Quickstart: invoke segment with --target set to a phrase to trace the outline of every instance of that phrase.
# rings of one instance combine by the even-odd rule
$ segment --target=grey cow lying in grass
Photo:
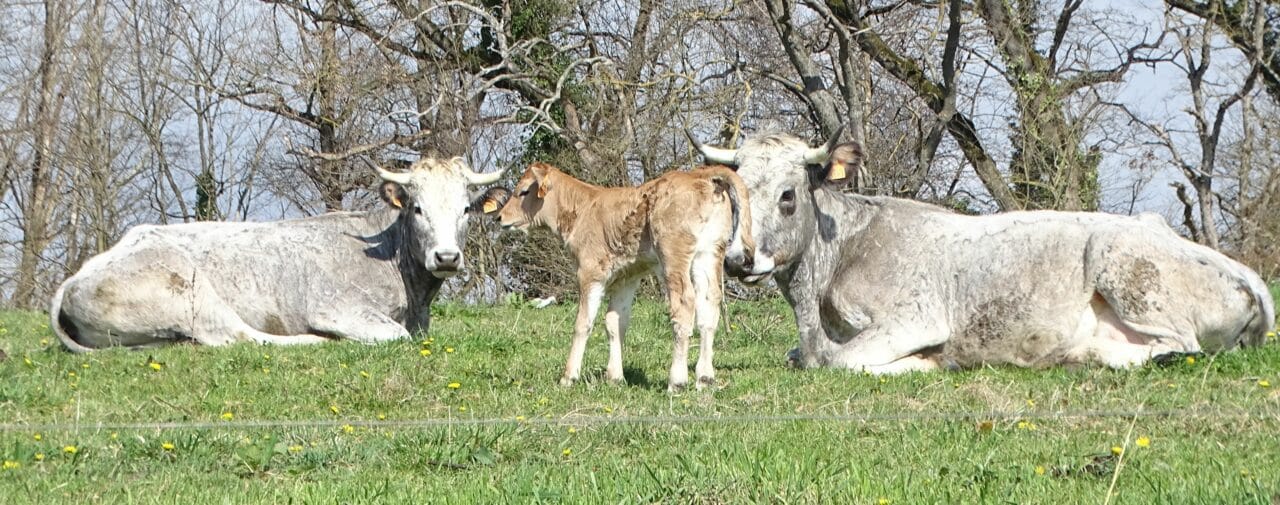
[[[383,196],[390,208],[363,212],[341,212],[280,222],[208,222],[131,228],[114,247],[91,259],[56,291],[51,303],[52,326],[66,348],[80,352],[112,346],[138,347],[185,341],[206,345],[222,345],[242,341],[278,344],[310,344],[341,337],[368,343],[401,338],[428,328],[431,304],[445,279],[465,267],[461,248],[469,214],[481,207],[496,210],[509,192],[495,187],[471,202],[467,188],[496,182],[501,173],[475,174],[459,157],[450,160],[420,159],[407,174],[376,169],[383,180]]]
[[[708,161],[733,166],[749,187],[756,244],[755,270],[746,279],[758,280],[770,270],[796,315],[800,345],[788,355],[796,365],[845,367],[880,374],[997,363],[1032,366],[1091,361],[1113,367],[1130,367],[1164,354],[1222,350],[1262,342],[1275,316],[1274,303],[1258,274],[1218,252],[1180,237],[1155,215],[1132,217],[1097,213],[1038,211],[969,216],[912,200],[844,194],[837,188],[862,161],[861,147],[855,143],[838,144],[839,131],[825,145],[813,148],[790,134],[774,134],[750,139],[736,150],[696,144]]]

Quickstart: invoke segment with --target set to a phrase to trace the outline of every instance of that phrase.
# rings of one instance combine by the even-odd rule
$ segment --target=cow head
[[[709,163],[719,163],[733,167],[746,183],[750,197],[753,229],[756,245],[753,269],[742,278],[749,282],[758,281],[776,269],[786,268],[803,253],[818,227],[818,215],[814,206],[814,191],[823,185],[844,183],[862,161],[862,149],[856,142],[838,144],[841,128],[823,146],[813,147],[791,135],[777,134],[750,139],[737,149],[725,149],[700,144],[690,133],[689,138]]]
[[[464,242],[468,219],[471,213],[494,213],[502,204],[510,193],[504,188],[491,188],[473,199],[468,188],[496,182],[501,176],[501,170],[482,174],[472,171],[460,156],[446,160],[426,158],[414,163],[409,172],[391,172],[375,166],[375,170],[383,181],[382,196],[387,203],[400,211],[400,221],[406,229],[404,240],[408,241],[413,259],[421,264],[437,278],[451,277],[463,268],[464,260],[461,247]]]
[[[529,166],[516,183],[511,196],[498,214],[503,228],[527,231],[531,225],[553,224],[551,217],[555,214],[554,201],[548,202],[547,195],[554,185],[553,179],[559,175],[559,170],[545,163],[535,162]]]

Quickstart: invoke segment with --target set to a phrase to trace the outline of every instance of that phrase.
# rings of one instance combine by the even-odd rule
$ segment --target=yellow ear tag
[[[831,165],[828,177],[828,180],[835,181],[843,180],[847,177],[845,164],[835,160]]]
[[[482,208],[484,213],[490,213],[497,210],[498,206],[497,202],[491,199],[486,199],[484,203]]]

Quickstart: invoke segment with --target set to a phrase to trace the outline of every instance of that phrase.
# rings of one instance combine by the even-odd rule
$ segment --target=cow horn
[[[806,153],[804,159],[805,163],[810,164],[821,164],[827,161],[831,152],[839,142],[840,137],[845,127],[844,125],[840,125],[823,146],[814,148],[809,148]]]
[[[411,174],[398,173],[398,171],[391,171],[383,169],[381,166],[369,164],[378,172],[378,176],[384,180],[401,185],[407,184],[413,179],[413,175]]]
[[[731,165],[736,163],[736,159],[737,149],[724,149],[705,145],[698,142],[691,132],[687,129],[683,130],[693,146],[700,151],[704,158],[707,162]]]
[[[474,186],[484,185],[493,183],[499,180],[504,172],[501,168],[493,172],[481,173],[474,172],[461,157],[455,157],[452,161],[454,165],[465,179],[469,185]]]

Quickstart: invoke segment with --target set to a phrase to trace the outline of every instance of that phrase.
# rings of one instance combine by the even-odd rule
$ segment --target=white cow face
[[[408,173],[391,172],[378,168],[379,176],[384,180],[383,195],[389,204],[401,210],[401,220],[408,226],[405,238],[413,244],[410,250],[413,258],[439,279],[454,275],[464,267],[464,259],[461,247],[464,242],[469,216],[473,213],[491,213],[500,208],[509,192],[501,188],[492,188],[473,200],[468,192],[470,187],[495,182],[501,175],[501,171],[479,174],[472,171],[461,158],[441,160],[426,158],[415,163]]]
[[[769,275],[773,270],[786,268],[802,254],[823,220],[841,219],[837,216],[824,216],[815,208],[813,191],[822,185],[843,183],[862,161],[861,147],[855,143],[834,145],[841,132],[837,132],[826,145],[814,148],[790,135],[771,135],[749,140],[739,149],[725,149],[695,144],[709,162],[720,163],[733,167],[746,183],[750,197],[756,247],[753,270],[742,278],[748,282],[755,282]]]

